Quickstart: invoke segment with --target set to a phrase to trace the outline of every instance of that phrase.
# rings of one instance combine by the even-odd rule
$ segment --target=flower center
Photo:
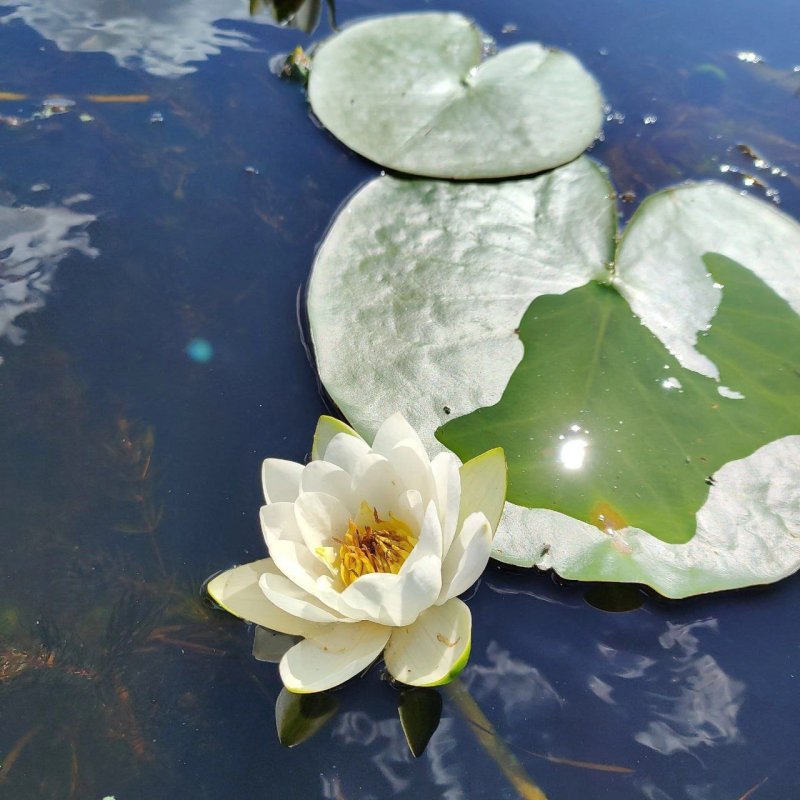
[[[388,573],[397,574],[418,541],[407,524],[390,514],[388,520],[381,519],[376,510],[363,501],[358,515],[359,523],[351,519],[338,551],[338,571],[345,587],[364,574],[375,573]]]

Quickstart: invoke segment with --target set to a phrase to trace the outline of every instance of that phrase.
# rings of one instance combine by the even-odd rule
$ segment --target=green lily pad
[[[589,146],[601,130],[603,97],[596,82],[573,55],[535,43],[519,44],[484,60],[484,36],[474,24],[459,14],[422,13],[373,18],[353,25],[323,43],[314,55],[308,90],[311,107],[324,126],[349,148],[386,167],[415,175],[464,179],[491,178],[531,174],[572,161]]]
[[[492,447],[504,447],[509,465],[508,500],[522,506],[550,508],[591,523],[606,532],[635,526],[671,544],[687,542],[696,532],[695,515],[705,502],[715,472],[727,462],[746,457],[761,446],[782,437],[800,433],[800,317],[753,273],[723,256],[710,255],[704,258],[714,279],[723,287],[722,302],[699,350],[719,368],[722,379],[735,388],[722,392],[717,381],[684,368],[640,321],[613,286],[591,283],[564,294],[536,298],[519,326],[526,353],[498,403],[446,424],[436,436],[464,460]]]
[[[603,172],[585,157],[545,175],[500,185],[454,184],[382,177],[365,186],[345,207],[320,248],[309,285],[308,307],[312,338],[323,384],[356,430],[369,440],[387,415],[400,409],[418,430],[431,453],[443,448],[433,433],[447,421],[498,403],[524,352],[517,330],[530,303],[543,295],[563,294],[592,281],[607,281],[613,265],[613,284],[637,315],[685,368],[715,378],[723,368],[696,340],[713,317],[721,295],[701,256],[714,251],[745,265],[796,311],[800,311],[800,226],[772,206],[717,183],[687,184],[658,193],[641,205],[617,248],[614,191]],[[507,563],[553,569],[569,579],[643,583],[673,597],[774,581],[797,570],[800,558],[800,436],[783,437],[721,467],[696,518],[696,534],[687,544],[668,544],[634,526],[610,533],[557,511],[507,503],[492,555]],[[740,391],[723,369],[721,391]]]

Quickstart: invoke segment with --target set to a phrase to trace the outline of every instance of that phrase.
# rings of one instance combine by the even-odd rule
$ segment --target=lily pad
[[[308,90],[311,107],[324,126],[348,147],[385,167],[417,175],[463,179],[492,178],[531,174],[572,161],[588,147],[601,130],[603,98],[597,83],[572,54],[535,43],[519,44],[484,60],[484,37],[475,24],[457,13],[421,13],[374,18],[353,25],[323,43],[314,55]]]
[[[725,257],[710,254],[705,260],[717,285],[724,286],[721,304],[700,349],[734,388],[720,394],[718,382],[682,367],[658,339],[642,325],[613,286],[592,283],[564,294],[536,298],[524,316],[519,331],[527,351],[498,404],[452,421],[439,430],[436,437],[465,460],[491,447],[503,446],[510,464],[508,499],[521,506],[550,508],[594,524],[605,532],[636,526],[667,542],[682,543],[694,537],[696,514],[706,499],[715,472],[727,462],[747,456],[766,443],[800,431],[800,316],[751,272]]]
[[[320,248],[309,287],[309,320],[322,382],[355,429],[368,439],[388,414],[399,409],[420,432],[431,453],[442,448],[433,433],[445,422],[498,402],[524,352],[517,330],[530,302],[543,295],[563,294],[592,281],[611,281],[643,323],[672,351],[681,367],[716,378],[722,368],[704,348],[694,349],[697,338],[713,317],[721,294],[701,257],[713,251],[745,265],[798,313],[800,306],[800,225],[771,206],[717,183],[686,184],[658,193],[641,205],[617,248],[614,191],[603,172],[585,156],[547,175],[500,185],[443,183],[382,177],[368,184],[346,205]],[[694,537],[684,545],[668,544],[633,526],[610,533],[554,510],[507,504],[492,555],[508,563],[553,569],[570,579],[644,583],[671,597],[774,581],[798,569],[800,559],[800,436],[783,437],[719,468],[697,517]],[[741,391],[723,369],[718,398]]]

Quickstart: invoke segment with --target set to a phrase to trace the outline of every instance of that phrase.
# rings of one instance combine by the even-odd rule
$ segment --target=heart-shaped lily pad
[[[440,447],[433,434],[446,421],[497,403],[524,353],[517,329],[530,303],[542,295],[562,294],[594,280],[610,280],[645,324],[674,354],[682,367],[716,377],[715,355],[694,343],[713,316],[721,294],[702,259],[711,250],[743,264],[798,313],[800,303],[800,226],[773,207],[718,183],[686,184],[655,195],[638,210],[617,248],[614,192],[603,172],[584,157],[547,175],[500,185],[442,183],[381,178],[370,183],[348,202],[320,249],[309,286],[309,317],[322,381],[353,426],[368,438],[387,414],[400,409],[420,431],[432,452]],[[800,557],[800,436],[785,436],[719,468],[697,515],[695,536],[685,545],[668,544],[633,526],[611,532],[553,510],[508,504],[492,554],[509,563],[552,567],[567,578],[648,583],[666,596],[679,596],[776,580],[798,569]],[[584,358],[585,342],[570,340],[553,345],[553,356],[566,374]],[[749,391],[747,375],[726,386],[726,367],[718,392],[721,401]],[[759,337],[757,320],[751,321],[745,337]]]
[[[526,352],[497,406],[480,409],[441,428],[436,437],[465,460],[489,448],[503,446],[509,463],[509,500],[525,506],[551,508],[592,523],[610,535],[633,525],[667,542],[683,543],[695,536],[695,515],[706,499],[716,471],[727,462],[746,457],[761,446],[800,430],[800,317],[753,273],[725,257],[710,254],[704,258],[714,279],[724,288],[721,303],[709,330],[698,346],[736,389],[720,392],[719,382],[682,367],[657,338],[645,328],[613,285],[591,283],[565,294],[536,298],[519,325]]]
[[[599,133],[602,122],[602,95],[596,82],[573,55],[535,43],[518,44],[484,60],[484,37],[474,24],[459,14],[425,13],[374,18],[354,25],[323,43],[314,55],[308,90],[311,107],[324,126],[352,150],[386,167],[415,175],[464,179],[491,178],[531,174],[563,164],[579,156]]]

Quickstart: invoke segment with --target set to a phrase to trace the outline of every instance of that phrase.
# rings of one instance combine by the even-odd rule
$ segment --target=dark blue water
[[[18,800],[329,798],[333,800],[401,797],[494,800],[519,797],[447,692],[441,725],[420,760],[410,758],[397,717],[397,693],[375,670],[337,693],[339,713],[315,738],[290,751],[277,742],[273,709],[280,686],[276,668],[251,658],[252,630],[198,600],[202,579],[218,569],[264,555],[258,523],[260,461],[267,455],[303,460],[318,415],[326,410],[303,345],[295,307],[318,243],[341,201],[378,171],[311,124],[302,89],[271,74],[269,59],[330,32],[325,16],[313,37],[248,19],[247,3],[32,0],[24,7],[0,7],[12,20],[0,25],[0,91],[25,97],[0,101],[0,576],[0,797]],[[665,800],[776,800],[800,795],[796,744],[800,702],[799,581],[768,588],[669,604],[652,597],[628,614],[605,613],[584,602],[585,586],[557,584],[549,575],[491,567],[473,597],[473,659],[461,680],[522,768],[551,800],[598,798]],[[652,190],[684,179],[713,177],[742,187],[743,172],[759,180],[748,189],[800,217],[800,97],[793,93],[800,8],[793,0],[687,2],[476,0],[435,5],[471,14],[502,45],[532,38],[573,50],[601,80],[614,118],[592,153],[607,165],[629,211]],[[426,2],[339,2],[339,22],[389,10],[434,8]],[[736,145],[746,145],[786,175],[760,169]],[[546,756],[623,768],[612,772],[542,758]],[[100,104],[89,95],[144,95]],[[753,51],[765,64],[747,64],[736,53]],[[107,21],[128,15],[124,27]]]

